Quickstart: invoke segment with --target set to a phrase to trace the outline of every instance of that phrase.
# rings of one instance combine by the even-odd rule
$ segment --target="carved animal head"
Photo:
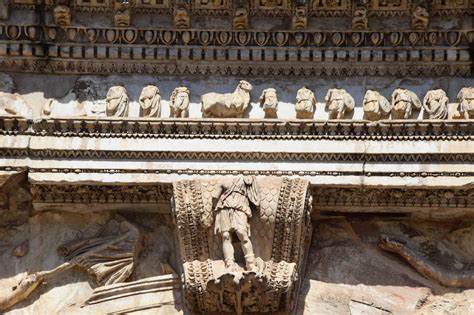
[[[240,81],[238,86],[242,89],[248,92],[250,92],[253,88],[253,86],[248,82],[244,80],[242,80]]]
[[[55,24],[61,27],[66,27],[71,25],[71,15],[70,8],[67,6],[62,4],[54,7],[53,12],[53,16]]]

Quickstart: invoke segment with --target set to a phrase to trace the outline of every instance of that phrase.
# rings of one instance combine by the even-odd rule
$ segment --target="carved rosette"
[[[181,255],[184,269],[184,294],[189,310],[193,313],[217,314],[228,313],[269,313],[274,314],[291,312],[299,284],[311,233],[311,223],[310,216],[311,198],[308,188],[308,182],[300,179],[274,178],[261,178],[257,182],[261,197],[260,209],[254,211],[250,221],[251,239],[257,259],[258,271],[244,271],[242,260],[237,259],[237,269],[229,270],[224,267],[220,237],[213,233],[212,197],[217,185],[217,181],[194,180],[174,182],[173,203]]]

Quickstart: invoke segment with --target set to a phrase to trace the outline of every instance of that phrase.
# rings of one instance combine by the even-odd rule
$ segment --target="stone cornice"
[[[141,138],[212,139],[256,139],[279,140],[359,140],[392,141],[425,141],[432,140],[443,141],[447,140],[466,141],[474,141],[474,121],[470,120],[383,120],[376,122],[357,120],[330,120],[326,121],[308,120],[238,119],[176,119],[172,118],[148,119],[120,118],[103,118],[99,119],[85,118],[64,118],[31,120],[12,117],[0,117],[0,134],[7,135],[26,135],[35,136],[109,138],[126,138],[137,139]]]
[[[0,25],[0,66],[5,70],[31,72],[89,74],[136,73],[185,74],[274,75],[380,75],[440,76],[445,75],[468,76],[472,74],[472,62],[469,50],[473,30],[377,31],[263,31],[255,30],[245,31],[192,29],[186,30],[158,29],[73,27],[64,28],[38,25]]]

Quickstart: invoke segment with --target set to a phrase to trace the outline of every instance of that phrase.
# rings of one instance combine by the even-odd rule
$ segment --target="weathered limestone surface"
[[[0,313],[11,314],[437,314],[474,314],[474,154],[473,1],[344,0],[160,1],[73,0],[69,1],[0,0]]]

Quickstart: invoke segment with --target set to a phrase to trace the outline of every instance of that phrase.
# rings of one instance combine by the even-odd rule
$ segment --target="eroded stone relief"
[[[140,235],[138,230],[135,226],[119,216],[109,221],[95,237],[76,240],[60,246],[58,250],[64,258],[64,263],[50,270],[28,274],[19,281],[17,285],[13,286],[10,293],[4,296],[0,300],[0,310],[5,310],[22,301],[28,298],[31,293],[42,283],[58,273],[75,267],[79,267],[85,270],[96,278],[97,286],[109,285],[125,281],[131,274],[135,266],[140,246],[139,241]]]

